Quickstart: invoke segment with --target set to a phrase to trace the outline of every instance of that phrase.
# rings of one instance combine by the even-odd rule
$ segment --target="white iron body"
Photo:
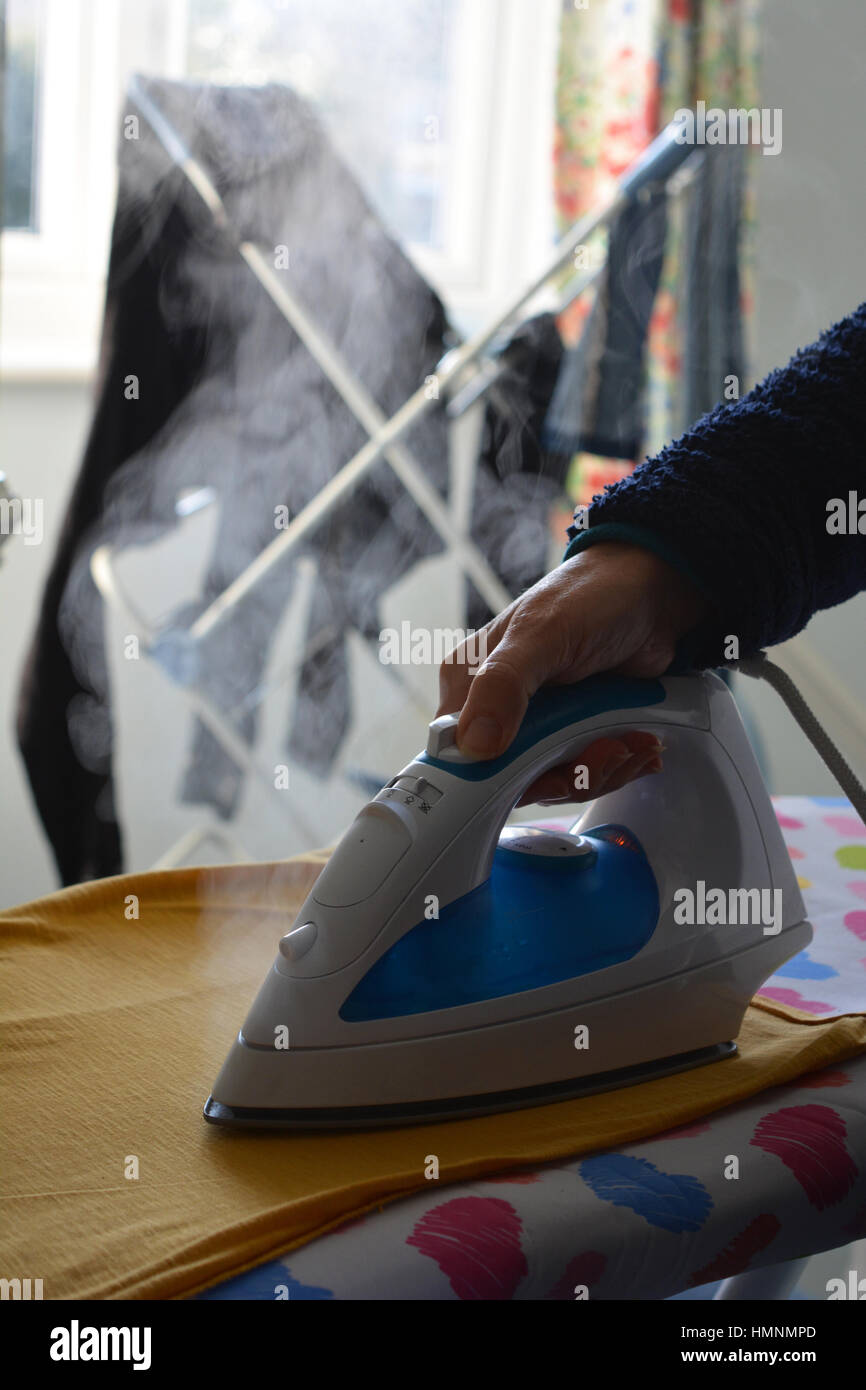
[[[490,775],[473,780],[472,765],[452,744],[456,716],[433,721],[427,753],[413,760],[354,820],[301,908],[217,1078],[204,1115],[217,1123],[299,1126],[396,1123],[534,1104],[683,1069],[730,1053],[751,996],[786,960],[809,944],[812,934],[788,853],[734,700],[724,682],[710,672],[626,684],[610,677],[611,689],[647,686],[654,702],[602,710],[540,735]],[[655,732],[665,746],[663,770],[590,803],[573,829],[574,845],[558,836],[557,853],[579,855],[593,826],[611,822],[626,827],[644,851],[658,890],[658,919],[647,942],[629,959],[552,983],[436,1010],[348,1022],[340,1013],[343,1004],[379,959],[417,925],[486,882],[505,823],[520,795],[543,770],[577,757],[592,740],[636,729]],[[745,890],[781,908],[776,919],[683,923],[682,889],[700,896],[703,889]],[[513,851],[527,853],[527,874],[552,848],[543,836],[517,839],[504,832]],[[561,911],[570,911],[566,886]]]

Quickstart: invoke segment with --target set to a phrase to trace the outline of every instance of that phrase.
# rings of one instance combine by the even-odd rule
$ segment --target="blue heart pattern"
[[[280,1261],[272,1260],[197,1295],[199,1300],[267,1300],[276,1301],[276,1289],[284,1286],[288,1291],[290,1301],[318,1301],[332,1299],[332,1290],[305,1285],[294,1278],[287,1266]]]
[[[698,1231],[714,1205],[710,1194],[697,1178],[689,1175],[665,1173],[646,1160],[619,1154],[608,1154],[585,1160],[580,1166],[580,1175],[597,1197],[614,1205],[627,1207],[651,1224],[674,1233]]]
[[[839,972],[831,967],[812,960],[807,950],[803,950],[795,956],[776,972],[778,976],[791,978],[821,980],[837,976]]]

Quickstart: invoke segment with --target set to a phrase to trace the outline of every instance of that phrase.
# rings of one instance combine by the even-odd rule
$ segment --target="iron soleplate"
[[[209,1123],[233,1128],[290,1130],[372,1128],[431,1123],[441,1120],[469,1118],[578,1098],[669,1076],[733,1056],[737,1051],[736,1043],[731,1041],[577,1080],[568,1080],[509,1091],[426,1102],[406,1102],[374,1106],[292,1109],[234,1107],[223,1105],[210,1096],[204,1107],[204,1117]]]

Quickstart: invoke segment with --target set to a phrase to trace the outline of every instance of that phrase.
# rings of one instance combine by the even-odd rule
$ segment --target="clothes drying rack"
[[[225,713],[195,683],[195,674],[199,645],[215,631],[231,611],[289,557],[337,504],[344,500],[381,458],[387,462],[440,538],[443,546],[495,613],[513,599],[468,533],[468,517],[460,518],[428,480],[423,469],[403,440],[406,433],[425,413],[442,407],[451,421],[483,401],[503,370],[498,354],[510,330],[552,280],[574,262],[575,252],[595,233],[611,224],[627,205],[688,177],[684,170],[704,157],[703,149],[681,142],[682,125],[671,121],[631,166],[603,204],[578,220],[556,246],[542,272],[484,327],[448,353],[408,400],[388,419],[259,247],[239,234],[210,174],[138,79],[132,78],[128,93],[172,162],[199,197],[222,236],[250,270],[365,431],[368,439],[273,541],[184,629],[154,630],[117,581],[114,546],[105,543],[95,549],[90,561],[92,577],[105,602],[135,626],[143,655],[149,655],[168,671],[193,712],[237,765],[273,789],[273,770],[258,763],[253,747],[240,736]],[[244,852],[238,842],[215,826],[186,836],[159,861],[159,868],[181,862],[203,839],[215,839],[233,853]],[[597,280],[605,264],[601,261],[571,278],[559,295],[555,313],[561,313]],[[299,602],[309,604],[315,579],[310,558],[302,557]],[[281,796],[278,803],[303,834],[305,829],[299,810]]]

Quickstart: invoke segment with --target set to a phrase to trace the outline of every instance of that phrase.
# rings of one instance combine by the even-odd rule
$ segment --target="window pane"
[[[6,0],[6,50],[3,134],[2,206],[4,227],[37,232],[37,104],[39,84],[39,66],[44,0]]]
[[[459,0],[299,0],[189,0],[188,76],[221,84],[285,82],[314,105],[337,145],[392,232],[403,240],[438,247],[448,163],[449,45],[455,8]]]

